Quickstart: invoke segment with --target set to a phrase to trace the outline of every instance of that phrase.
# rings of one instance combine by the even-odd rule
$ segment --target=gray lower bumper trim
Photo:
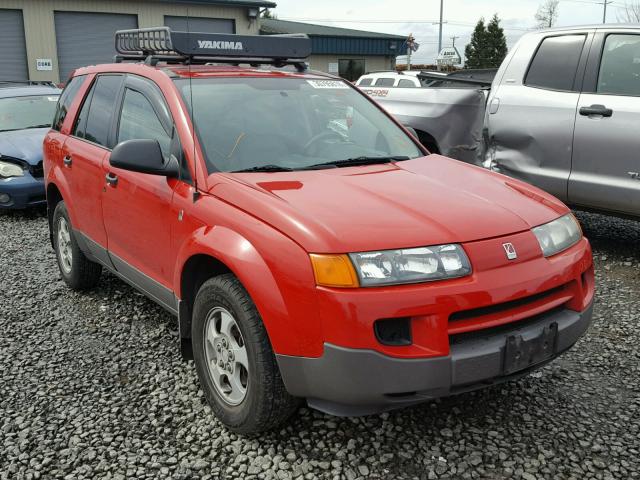
[[[285,385],[292,395],[308,399],[309,406],[331,414],[345,416],[370,414],[417,403],[430,399],[470,390],[518,377],[544,364],[535,365],[509,376],[504,375],[503,361],[506,338],[511,335],[521,335],[524,340],[540,335],[543,328],[554,322],[558,325],[557,343],[553,358],[571,347],[586,331],[591,321],[593,305],[581,313],[568,310],[555,311],[539,317],[533,322],[524,321],[510,329],[486,336],[477,336],[452,344],[449,356],[424,359],[400,359],[387,356],[371,350],[351,349],[325,343],[323,357],[315,358],[276,355]]]

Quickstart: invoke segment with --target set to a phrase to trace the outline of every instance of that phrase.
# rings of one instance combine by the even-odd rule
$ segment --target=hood
[[[49,130],[48,126],[47,128],[28,129],[4,132],[0,132],[0,156],[5,156],[23,160],[34,166],[38,164],[43,159],[43,145],[44,137]]]
[[[311,253],[341,253],[455,243],[463,243],[521,232],[559,217],[568,210],[559,200],[529,185],[477,167],[436,155],[391,164],[296,172],[268,173],[216,174],[210,177],[211,193],[253,215],[289,236]]]

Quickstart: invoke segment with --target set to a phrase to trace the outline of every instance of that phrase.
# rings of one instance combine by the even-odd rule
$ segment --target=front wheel
[[[233,274],[225,274],[206,281],[200,289],[195,299],[192,326],[192,337],[195,366],[206,398],[217,418],[232,431],[243,434],[256,434],[273,428],[283,423],[296,409],[298,401],[286,392],[265,328],[254,304],[239,280]]]

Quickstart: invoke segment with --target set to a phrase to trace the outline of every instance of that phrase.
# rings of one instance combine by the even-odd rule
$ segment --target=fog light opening
[[[7,204],[11,202],[11,196],[5,193],[0,193],[0,204]]]
[[[410,317],[403,317],[401,318],[383,319],[377,320],[374,324],[374,330],[376,338],[382,345],[391,346],[408,346],[412,344],[411,326]]]

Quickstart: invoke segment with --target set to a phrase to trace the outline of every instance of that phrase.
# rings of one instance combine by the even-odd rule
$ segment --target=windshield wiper
[[[233,171],[230,173],[258,172],[290,172],[294,169],[287,167],[285,167],[273,164],[266,164],[268,165],[257,166],[239,170]]]
[[[323,168],[321,167],[331,166],[340,167],[353,166],[377,164],[389,163],[395,161],[402,161],[411,159],[407,156],[392,156],[372,157],[362,156],[342,160],[338,160],[312,165],[304,168],[306,169]]]
[[[51,124],[44,124],[42,125],[37,125],[25,127],[25,129],[31,129],[42,128],[46,128],[51,127]]]

